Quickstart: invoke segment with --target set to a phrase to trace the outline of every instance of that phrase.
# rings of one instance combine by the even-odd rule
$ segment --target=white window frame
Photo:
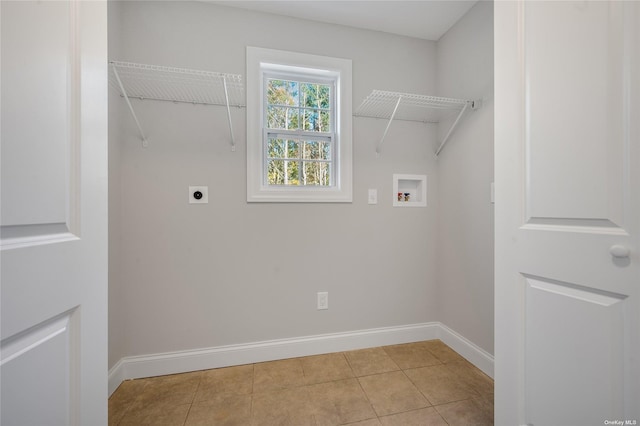
[[[252,47],[247,47],[247,76],[246,80],[247,106],[247,202],[352,202],[352,69],[351,60]],[[265,93],[265,74],[288,74],[300,75],[312,74],[321,79],[335,79],[334,98],[333,149],[332,186],[298,186],[268,185],[266,181],[266,141],[267,133],[264,125]]]

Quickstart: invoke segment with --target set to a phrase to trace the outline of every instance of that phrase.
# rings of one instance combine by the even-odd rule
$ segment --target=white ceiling
[[[402,35],[429,40],[437,40],[463,16],[478,0],[463,1],[459,0],[317,0],[273,1],[269,0],[251,1],[240,0],[220,1],[209,0],[213,3],[234,7],[323,22]]]

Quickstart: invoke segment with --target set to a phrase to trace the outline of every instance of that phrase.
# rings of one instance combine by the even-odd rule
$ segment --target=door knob
[[[628,258],[630,254],[630,250],[628,247],[621,245],[614,245],[610,247],[609,251],[612,256],[618,258]]]

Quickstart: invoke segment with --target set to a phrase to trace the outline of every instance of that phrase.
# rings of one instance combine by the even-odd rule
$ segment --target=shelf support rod
[[[391,116],[384,132],[383,135],[376,148],[376,154],[379,155],[381,146],[384,140],[385,139],[391,124],[393,120],[394,119],[399,106],[403,96],[399,96]]]
[[[223,85],[225,96],[227,112],[231,142],[232,147],[231,148],[232,152],[235,152],[236,149],[234,136],[231,117],[230,109],[228,92],[226,80],[226,77],[223,77]]]
[[[115,64],[112,64],[113,71],[121,91],[123,95],[137,127],[142,141],[142,146],[146,148],[148,144],[147,138],[146,138],[133,108],[129,98],[122,82],[120,78]]]
[[[460,112],[449,130],[436,151],[435,155],[438,156],[438,155],[445,145],[453,132],[458,123],[468,108],[470,104],[470,102],[466,102],[464,106]]]

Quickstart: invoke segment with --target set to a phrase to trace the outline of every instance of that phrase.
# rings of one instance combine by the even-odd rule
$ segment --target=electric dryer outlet
[[[189,204],[208,204],[208,186],[189,186]]]

